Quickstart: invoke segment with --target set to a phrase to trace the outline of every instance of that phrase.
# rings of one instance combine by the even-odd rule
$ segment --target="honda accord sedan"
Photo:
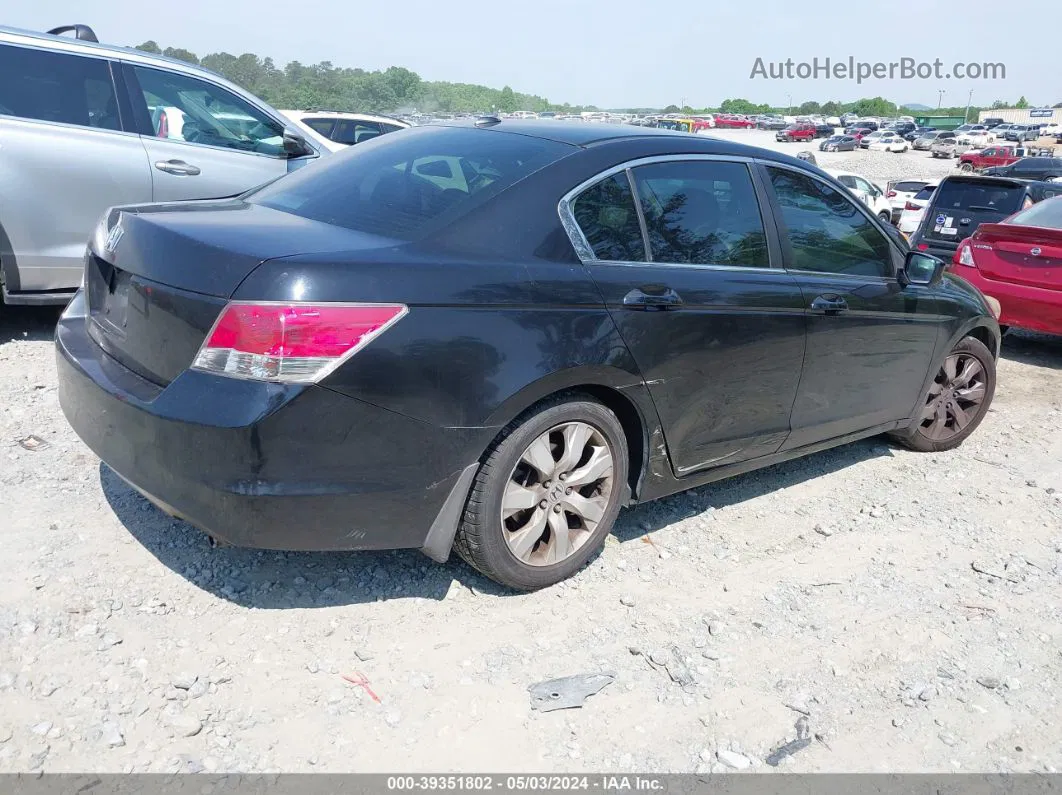
[[[233,200],[118,207],[102,218],[86,253],[84,285],[59,322],[56,334],[61,406],[75,431],[105,463],[158,507],[228,544],[290,550],[419,549],[440,562],[455,551],[484,574],[514,589],[540,589],[572,575],[600,549],[622,507],[884,432],[917,451],[943,451],[958,446],[981,422],[993,398],[1000,331],[988,298],[944,269],[944,262],[907,246],[839,183],[810,164],[778,153],[704,137],[631,127],[485,119],[382,136]]]

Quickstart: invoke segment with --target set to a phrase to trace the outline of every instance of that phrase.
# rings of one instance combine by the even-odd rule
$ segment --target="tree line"
[[[387,113],[432,112],[511,112],[516,110],[574,112],[594,108],[551,103],[547,98],[515,91],[509,86],[498,89],[473,84],[423,80],[414,71],[398,66],[372,71],[356,68],[337,67],[327,60],[307,66],[295,60],[280,68],[271,58],[248,53],[237,56],[226,52],[214,53],[199,57],[188,49],[170,47],[162,48],[154,41],[147,41],[135,48],[143,51],[167,56],[210,69],[253,93],[275,107],[286,108]]]
[[[136,46],[140,50],[170,57],[207,68],[250,91],[275,107],[387,113],[437,112],[511,112],[519,110],[566,113],[598,110],[598,107],[551,103],[548,98],[514,91],[509,85],[500,89],[474,84],[424,80],[412,70],[397,66],[371,71],[358,68],[337,67],[327,60],[307,66],[295,60],[280,68],[271,58],[248,53],[237,56],[226,52],[214,53],[199,57],[188,49],[170,47],[162,48],[153,40]],[[837,116],[850,112],[863,116],[894,116],[905,109],[879,96],[847,103],[806,101],[797,106],[781,107],[755,103],[743,98],[725,99],[718,108],[665,107],[662,112],[695,114],[716,112],[746,114],[772,113]],[[961,115],[967,110],[965,105],[931,110],[909,111],[937,115]],[[1022,96],[1017,102],[995,101],[989,108],[1029,107],[1028,101]],[[970,106],[972,119],[985,107]],[[659,109],[641,108],[627,111],[653,112]]]

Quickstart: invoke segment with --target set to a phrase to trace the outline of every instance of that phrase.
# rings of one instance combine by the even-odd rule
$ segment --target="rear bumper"
[[[999,300],[1001,307],[1000,325],[1009,326],[1052,334],[1062,334],[1062,291],[1052,290],[986,279],[978,269],[959,265],[952,265],[952,272],[975,286],[984,294]]]
[[[80,294],[57,325],[56,340],[60,405],[79,437],[113,470],[161,508],[232,545],[287,550],[338,550],[424,548],[438,516],[448,514],[448,499],[463,502],[465,494],[451,495],[480,455],[483,430],[438,428],[317,386],[281,386],[186,371],[164,389],[144,380],[106,355],[87,335]]]

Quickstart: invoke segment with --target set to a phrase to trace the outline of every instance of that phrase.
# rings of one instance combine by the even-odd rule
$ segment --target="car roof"
[[[289,117],[294,116],[305,119],[322,118],[335,118],[357,120],[396,122],[402,124],[410,124],[402,119],[381,114],[375,114],[351,112],[322,110],[279,109],[279,112]]]
[[[579,122],[507,119],[485,123],[475,119],[465,119],[438,123],[432,126],[457,127],[473,127],[540,138],[571,145],[582,147],[605,141],[628,138],[678,137],[685,140],[693,137],[688,133],[660,128],[647,128],[630,125],[603,123],[590,124]],[[669,120],[682,122],[683,116]],[[713,139],[720,144],[726,144],[721,139]],[[698,136],[705,139],[711,136]]]
[[[209,77],[213,81],[222,83],[234,89],[243,96],[252,96],[246,91],[220,75],[210,70],[181,60],[147,52],[133,48],[88,41],[67,36],[51,34],[0,25],[0,42],[41,47],[55,51],[99,57],[118,57],[123,60],[146,65],[165,66],[168,70],[195,76]]]

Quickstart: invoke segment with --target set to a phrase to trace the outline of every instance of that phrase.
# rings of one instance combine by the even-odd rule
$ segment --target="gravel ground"
[[[958,173],[955,167],[957,160],[934,158],[926,151],[910,151],[903,153],[863,150],[851,152],[820,152],[818,147],[822,139],[809,143],[784,143],[775,141],[775,131],[745,130],[714,130],[713,136],[786,153],[794,156],[800,151],[813,151],[818,166],[828,169],[844,170],[864,176],[884,188],[889,180],[913,179],[938,180],[951,173]]]
[[[922,456],[871,439],[626,511],[599,558],[568,583],[533,595],[508,595],[457,561],[441,567],[414,552],[366,554],[294,554],[211,548],[201,533],[165,516],[122,484],[75,438],[58,409],[51,337],[55,311],[9,309],[0,314],[0,542],[0,771],[608,771],[682,772],[780,768],[795,771],[1055,771],[1062,763],[1062,416],[1062,339],[1011,334],[1006,340],[994,408],[972,439],[957,452]],[[542,679],[603,671],[617,677],[579,710],[531,712],[527,687]]]

